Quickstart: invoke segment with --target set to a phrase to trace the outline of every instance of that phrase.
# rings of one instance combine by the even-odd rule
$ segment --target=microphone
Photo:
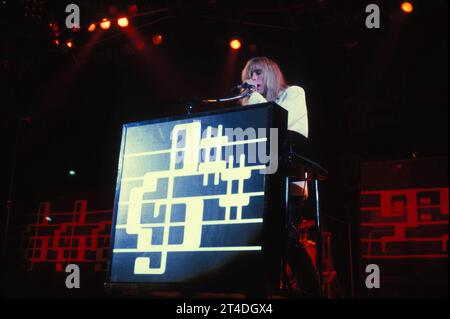
[[[234,91],[238,91],[243,89],[247,89],[254,90],[255,88],[255,86],[247,83],[248,82],[245,82],[241,84],[234,87],[233,90]]]

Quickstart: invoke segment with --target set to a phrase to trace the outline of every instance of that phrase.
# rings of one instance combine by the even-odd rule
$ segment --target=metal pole
[[[285,242],[284,247],[284,251],[282,255],[282,289],[286,289],[290,290],[289,280],[287,274],[287,267],[288,241],[289,239],[288,234],[289,212],[289,176],[288,173],[285,177],[285,211],[284,230]]]
[[[323,294],[324,287],[323,286],[323,275],[322,273],[323,269],[322,264],[323,260],[322,255],[323,251],[322,242],[321,219],[320,211],[319,198],[318,180],[316,176],[315,175],[314,182],[315,201],[316,207],[316,217],[317,245],[318,249],[317,256],[317,267],[319,274],[319,285],[321,293]]]

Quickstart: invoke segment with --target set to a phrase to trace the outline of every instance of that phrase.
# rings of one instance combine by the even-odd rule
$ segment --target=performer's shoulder
[[[303,94],[304,96],[305,92],[304,90],[301,86],[293,85],[291,86],[290,86],[285,90],[287,95],[288,93],[289,95],[293,94]]]

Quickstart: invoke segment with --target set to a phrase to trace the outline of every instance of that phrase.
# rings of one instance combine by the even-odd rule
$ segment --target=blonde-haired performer
[[[304,89],[299,86],[287,86],[284,76],[277,63],[266,57],[254,57],[248,61],[242,71],[241,80],[251,86],[250,95],[240,101],[242,105],[249,105],[267,102],[275,102],[288,111],[288,123],[289,137],[291,145],[297,152],[302,153],[306,145],[305,141],[308,137],[308,116]],[[308,198],[308,188],[306,182],[293,182],[290,187],[290,195]]]
[[[284,76],[276,62],[266,57],[256,57],[249,60],[242,71],[241,81],[250,84],[253,88],[250,96],[241,100],[241,105],[249,105],[267,102],[275,102],[288,111],[288,130],[296,132],[308,138],[308,121],[305,92],[300,86],[287,86]]]
[[[308,133],[308,115],[306,103],[305,92],[300,86],[287,86],[284,76],[277,63],[266,57],[256,57],[249,60],[242,71],[241,80],[248,85],[243,87],[249,88],[249,92],[247,96],[239,101],[243,105],[249,105],[268,102],[274,102],[288,111],[288,133],[289,143],[295,152],[305,156],[305,148],[308,148],[307,143]],[[319,293],[319,285],[317,279],[317,275],[314,268],[314,262],[309,259],[304,246],[297,244],[299,243],[288,241],[287,263],[285,269],[290,288],[296,290],[298,289],[305,293]],[[289,214],[297,215],[296,206],[292,196],[298,199],[303,200],[308,197],[308,190],[306,176],[298,176],[300,181],[290,183],[289,190],[289,194],[292,202]],[[291,223],[295,216],[290,216]],[[295,208],[293,213],[291,208]]]

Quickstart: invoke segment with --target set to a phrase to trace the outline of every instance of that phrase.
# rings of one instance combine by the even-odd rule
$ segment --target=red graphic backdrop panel
[[[361,236],[362,258],[366,260],[387,259],[439,259],[448,258],[448,187],[443,188],[432,188],[410,189],[390,190],[362,191],[360,212],[361,216]]]
[[[88,200],[76,200],[72,210],[65,212],[51,212],[51,202],[42,202],[39,206],[36,216],[35,223],[27,225],[24,238],[25,242],[25,257],[27,264],[27,270],[32,271],[43,264],[54,264],[55,271],[64,271],[66,265],[74,263],[79,265],[86,264],[92,264],[95,271],[106,271],[107,263],[109,257],[110,247],[110,238],[112,214],[112,210],[88,210]]]

